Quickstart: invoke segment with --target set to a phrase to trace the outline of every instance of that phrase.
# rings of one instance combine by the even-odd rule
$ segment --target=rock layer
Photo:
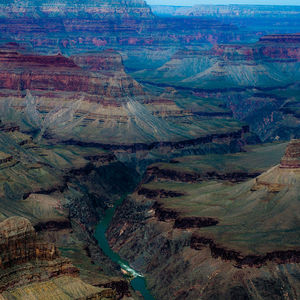
[[[281,161],[280,166],[282,168],[296,169],[300,168],[300,141],[299,139],[295,140],[297,139],[293,140],[292,140],[286,150],[286,151],[285,155]]]
[[[72,299],[77,298],[77,294],[82,296],[82,299],[100,299],[105,296],[112,298],[114,295],[112,291],[93,287],[84,283],[78,278],[79,272],[77,268],[73,266],[69,260],[61,257],[58,250],[55,245],[44,242],[38,239],[34,229],[30,222],[26,219],[21,217],[11,217],[0,223],[0,246],[1,250],[0,291],[3,299],[10,299],[11,295],[17,295],[22,291],[23,297],[33,293],[39,289],[45,289],[42,294],[36,293],[35,299],[47,299],[53,293],[61,293],[67,299]],[[48,287],[55,282],[59,282],[64,280],[65,286],[58,286],[53,290]],[[72,289],[72,285],[77,285],[77,290]]]

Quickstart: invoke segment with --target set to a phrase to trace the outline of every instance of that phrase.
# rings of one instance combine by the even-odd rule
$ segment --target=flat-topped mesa
[[[300,43],[300,33],[296,33],[294,34],[279,34],[267,35],[260,38],[260,42],[265,42],[284,43]]]
[[[281,161],[280,166],[282,168],[287,168],[296,169],[300,168],[300,139],[295,139],[291,141],[287,147],[286,152],[284,156]]]
[[[120,18],[154,18],[151,9],[144,0],[131,0],[127,1],[123,0],[92,0],[94,1],[86,0],[55,0],[57,1],[49,0],[43,1],[5,0],[0,6],[0,11],[4,14],[9,17],[16,15],[23,17],[31,17],[35,18],[44,17],[64,17],[67,15],[73,17],[82,17],[96,18],[100,16],[103,18],[115,19]],[[17,14],[15,9],[16,5],[21,8]]]

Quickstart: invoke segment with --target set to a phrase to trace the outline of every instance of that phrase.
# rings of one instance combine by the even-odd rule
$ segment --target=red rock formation
[[[14,68],[29,68],[27,67],[34,68],[47,68],[51,66],[57,68],[78,68],[72,60],[65,57],[60,54],[53,56],[28,55],[23,55],[17,52],[5,51],[0,51],[0,64],[3,68],[3,64],[7,69]]]
[[[43,92],[48,91],[53,94],[57,91],[71,92],[76,93],[73,97],[78,97],[78,93],[85,93],[91,96],[103,96],[111,99],[135,95],[143,93],[139,85],[123,71],[121,57],[113,52],[111,56],[108,51],[103,54],[88,56],[81,56],[76,58],[76,61],[84,67],[88,67],[89,71],[78,66],[74,61],[59,54],[54,56],[23,55],[16,52],[4,51],[0,51],[0,89],[11,90],[21,96],[27,88],[32,91]],[[7,90],[0,93],[4,96],[11,95]]]

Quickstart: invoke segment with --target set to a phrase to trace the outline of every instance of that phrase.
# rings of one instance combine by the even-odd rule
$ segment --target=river
[[[118,206],[122,204],[124,198],[121,198],[115,205],[115,206],[107,210],[104,217],[101,221],[96,227],[95,236],[98,242],[100,247],[103,251],[111,260],[120,265],[121,268],[130,274],[133,278],[131,281],[131,285],[135,291],[139,291],[141,293],[145,300],[154,300],[153,296],[150,293],[147,289],[145,280],[144,276],[132,268],[129,263],[120,258],[120,256],[111,249],[108,242],[105,234],[110,223]]]

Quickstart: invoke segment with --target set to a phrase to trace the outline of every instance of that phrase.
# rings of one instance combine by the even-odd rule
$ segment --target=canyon
[[[246,126],[233,119],[228,109],[221,107],[219,103],[208,105],[207,111],[201,107],[201,111],[192,110],[177,103],[173,99],[172,92],[153,93],[145,88],[125,72],[121,56],[113,50],[108,50],[95,54],[82,54],[68,58],[61,55],[51,56],[23,54],[13,51],[4,50],[0,54],[0,67],[3,71],[0,80],[3,119],[8,122],[19,118],[21,129],[26,132],[39,132],[39,136],[55,139],[68,144],[95,144],[107,150],[113,150],[120,158],[123,151],[129,155],[139,153],[146,159],[150,152],[156,152],[164,148],[164,152],[173,151],[175,156],[186,150],[197,152],[201,151],[201,147],[215,140],[220,144],[224,144],[224,151],[239,151],[239,143],[246,143],[250,138],[251,134]],[[223,130],[219,129],[222,122]],[[13,111],[13,116],[7,111]]]
[[[298,231],[299,221],[297,210],[299,198],[299,140],[293,140],[287,147],[286,152],[281,161],[279,157],[270,156],[271,152],[283,155],[286,144],[271,145],[252,149],[240,154],[229,154],[228,160],[225,155],[186,157],[171,163],[167,163],[150,166],[140,186],[130,195],[117,212],[107,234],[112,248],[129,261],[139,270],[145,273],[149,285],[157,299],[196,299],[200,297],[206,299],[235,299],[239,298],[250,299],[260,297],[264,299],[282,299],[285,295],[297,299],[299,295],[299,256]],[[240,176],[235,180],[235,173],[220,174],[218,164],[227,163],[225,169],[241,172],[243,168],[253,179]],[[257,169],[259,160],[264,160],[265,165],[263,169]],[[248,167],[245,166],[244,161],[248,161]],[[180,282],[176,275],[180,273]],[[200,175],[205,170],[206,174]],[[267,165],[272,166],[269,170]]]
[[[180,7],[164,6],[150,6],[143,0],[44,1],[36,0],[4,0],[0,6],[0,299],[275,299],[296,299],[300,297],[299,269],[300,257],[299,239],[300,135],[300,68],[299,7],[241,5]]]
[[[1,259],[2,264],[1,295],[6,299],[33,294],[40,299],[51,298],[53,293],[59,295],[65,299],[102,299],[106,298],[117,299],[130,296],[132,292],[128,283],[122,276],[118,266],[109,261],[100,249],[93,235],[95,225],[107,209],[121,196],[135,186],[135,172],[118,161],[113,154],[98,148],[49,144],[46,140],[36,143],[32,136],[20,132],[16,125],[2,123],[1,138],[1,196],[0,212],[2,244],[3,249]],[[46,290],[46,294],[37,294],[40,289]]]
[[[298,34],[293,35],[273,35],[262,37],[256,44],[239,45],[235,44],[217,45],[208,50],[182,50],[175,53],[171,59],[159,68],[152,70],[147,69],[138,71],[132,74],[135,79],[153,86],[171,87],[200,98],[216,99],[223,99],[226,108],[230,108],[235,118],[250,125],[250,130],[258,134],[262,141],[271,141],[276,138],[287,139],[294,137],[299,137],[299,126],[298,111],[299,101],[298,97],[299,87],[299,45]]]

